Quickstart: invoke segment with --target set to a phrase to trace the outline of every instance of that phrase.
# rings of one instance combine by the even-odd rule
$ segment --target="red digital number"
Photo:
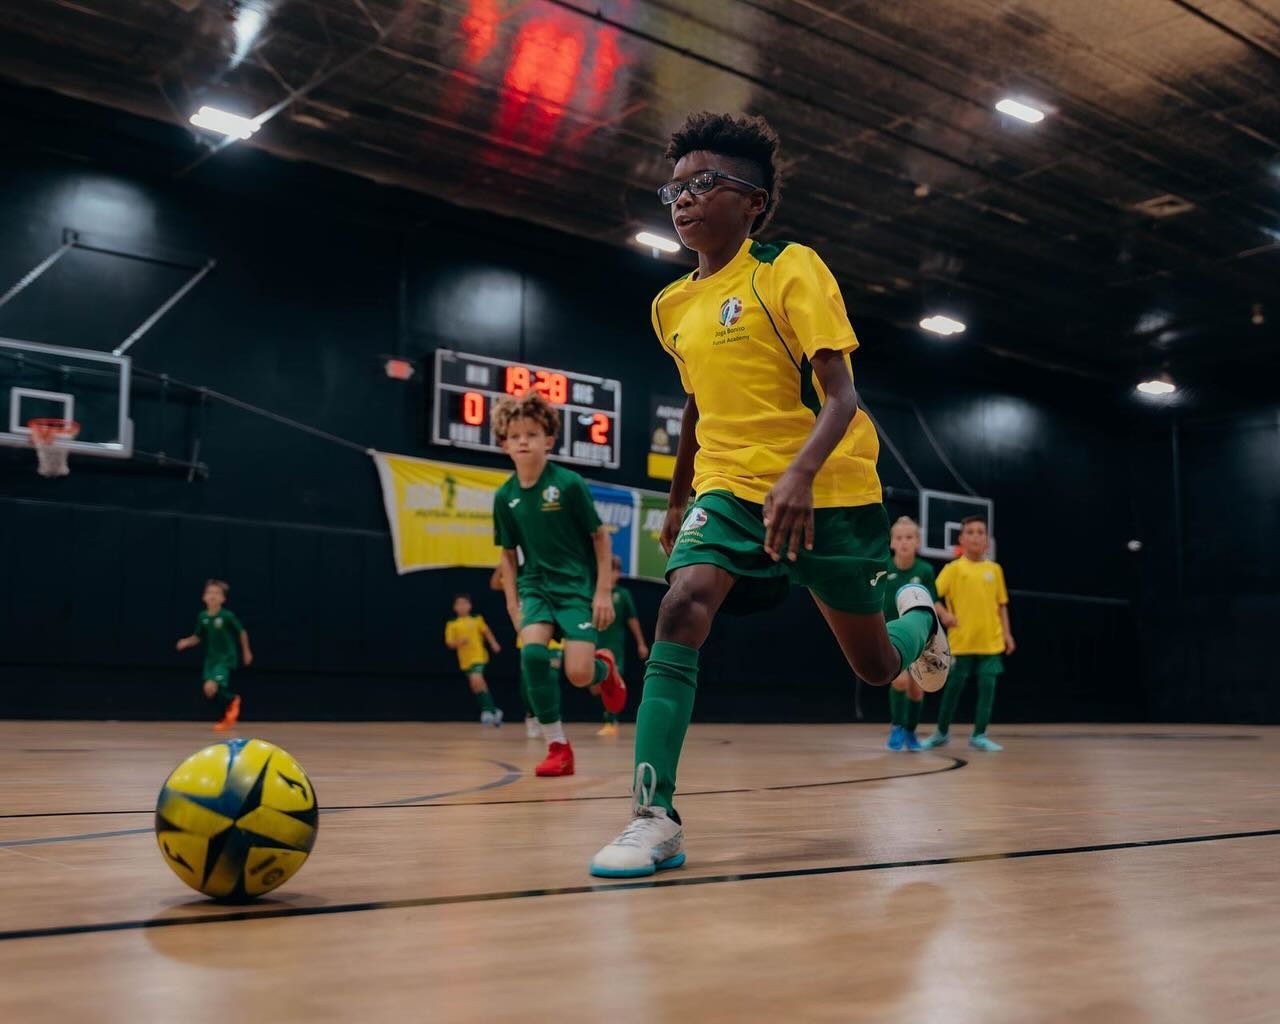
[[[467,392],[463,395],[462,408],[462,420],[469,425],[482,425],[485,417],[485,400],[483,395],[475,392]]]
[[[589,435],[592,443],[599,445],[608,445],[610,440],[611,421],[609,417],[602,413],[595,413],[592,418],[592,424],[589,430]]]
[[[566,376],[562,374],[539,370],[535,375],[534,389],[551,404],[558,405],[566,405],[568,398],[568,381]]]
[[[505,389],[506,393],[516,397],[521,397],[530,390],[531,382],[530,373],[527,367],[517,366],[508,366],[505,373]]]

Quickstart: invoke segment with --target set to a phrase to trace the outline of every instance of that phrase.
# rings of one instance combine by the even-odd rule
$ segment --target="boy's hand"
[[[252,651],[248,650],[244,650],[242,659],[244,667],[248,667],[252,665],[254,658]]]
[[[1016,644],[1013,637],[1011,635],[1005,634],[1004,653],[1007,655],[1011,655],[1016,649]]]
[[[647,661],[649,657],[650,651],[649,647],[644,644],[638,644],[637,651],[640,661]]]
[[[945,608],[937,609],[939,618],[943,626],[948,629],[956,628],[958,624],[958,620],[954,614]]]
[[[521,611],[518,601],[516,604],[507,604],[507,612],[517,634],[519,634],[521,627]]]
[[[192,637],[184,637],[177,642],[176,647],[176,651],[183,651],[192,647],[195,646],[196,642]]]
[[[611,589],[596,591],[593,601],[592,612],[592,622],[597,631],[606,629],[612,624],[615,618],[615,613]]]
[[[765,498],[763,520],[766,530],[764,549],[776,562],[784,556],[790,561],[796,561],[801,545],[806,550],[812,550],[814,545],[814,524],[812,475],[793,467],[784,473]]]
[[[500,653],[502,649],[498,642],[495,641],[490,644],[491,651],[494,653]]]
[[[686,511],[685,507],[669,506],[662,525],[659,537],[660,546],[666,555],[670,556],[676,542]]]

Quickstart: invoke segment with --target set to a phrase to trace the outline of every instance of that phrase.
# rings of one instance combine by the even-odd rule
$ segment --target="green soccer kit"
[[[612,597],[615,616],[613,623],[599,634],[598,647],[609,650],[615,658],[619,673],[625,673],[626,634],[629,622],[638,617],[634,601],[630,593],[622,587],[615,587]]]
[[[203,680],[217,683],[220,696],[230,700],[234,695],[230,687],[230,674],[238,665],[237,643],[244,630],[237,616],[228,609],[223,608],[215,614],[205,610],[199,613],[194,633],[205,645]]]

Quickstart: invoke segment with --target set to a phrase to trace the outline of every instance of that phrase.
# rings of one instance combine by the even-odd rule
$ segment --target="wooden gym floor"
[[[325,812],[312,860],[274,896],[242,910],[210,904],[183,887],[162,862],[150,831],[154,797],[169,768],[215,736],[198,724],[0,722],[0,1022],[287,1021],[649,1022],[682,1021],[1195,1022],[1280,1020],[1280,730],[1237,727],[1011,726],[992,731],[1008,748],[998,756],[969,751],[960,728],[951,748],[930,754],[891,754],[880,748],[886,730],[871,726],[693,726],[681,771],[689,864],[654,883],[599,882],[586,875],[588,857],[627,821],[631,736],[598,741],[589,725],[572,727],[580,775],[541,781],[530,774],[542,748],[515,722],[497,733],[469,725],[250,724],[242,731],[283,745],[309,769]]]

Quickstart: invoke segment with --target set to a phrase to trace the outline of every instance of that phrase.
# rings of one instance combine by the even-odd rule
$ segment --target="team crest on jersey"
[[[221,617],[218,617],[212,620],[212,625],[216,628],[223,628],[223,621]]]
[[[542,496],[545,502],[550,503],[558,502],[560,495],[559,489],[552,485],[544,489]]]
[[[724,300],[720,308],[719,317],[720,325],[727,328],[735,325],[741,318],[744,307],[740,298],[734,296]]]
[[[690,511],[682,525],[681,532],[699,529],[705,525],[708,519],[708,515],[704,508],[696,507]]]
[[[995,579],[993,571],[986,571],[984,574],[984,580],[989,583],[993,583]]]

